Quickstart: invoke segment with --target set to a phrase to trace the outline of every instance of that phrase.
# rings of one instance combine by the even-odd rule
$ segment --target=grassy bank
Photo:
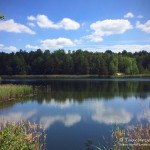
[[[32,94],[32,88],[31,86],[23,85],[16,85],[8,84],[6,85],[0,85],[0,102],[7,101],[17,98],[19,98]]]
[[[99,79],[104,78],[150,78],[150,74],[138,74],[136,75],[11,75],[11,76],[9,75],[1,76],[2,79],[79,79],[94,78],[101,78]]]

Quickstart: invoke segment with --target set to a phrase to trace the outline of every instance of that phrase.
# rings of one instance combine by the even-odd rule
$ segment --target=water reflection
[[[131,113],[130,113],[124,109],[116,108],[118,109],[111,107],[105,107],[104,103],[102,102],[94,102],[91,107],[91,108],[94,112],[95,113],[91,116],[93,120],[98,122],[107,124],[122,123],[129,123],[131,121],[132,117]]]
[[[61,122],[67,127],[73,126],[75,124],[79,122],[80,122],[81,118],[82,117],[78,114],[68,114],[64,116],[63,115],[49,116],[47,116],[41,117],[40,121],[43,125],[45,129],[47,129],[53,124],[57,122]]]
[[[71,107],[74,103],[74,101],[72,100],[67,99],[64,101],[56,101],[55,99],[51,99],[49,102],[45,101],[45,98],[44,101],[42,103],[43,106],[50,107],[55,107],[63,109]]]
[[[24,83],[33,85],[33,87],[39,92],[36,96],[27,99],[23,101],[18,101],[0,105],[0,123],[4,122],[4,119],[12,121],[18,121],[24,119],[32,121],[41,122],[46,130],[47,138],[47,149],[53,149],[58,150],[62,149],[69,150],[69,149],[74,150],[85,149],[84,144],[87,139],[91,139],[94,141],[99,141],[99,143],[103,144],[103,137],[110,137],[112,128],[115,123],[121,124],[124,126],[130,126],[139,122],[150,123],[150,108],[148,107],[150,104],[150,80],[145,82],[140,81],[100,81],[82,80],[78,81],[70,80],[43,80],[45,81],[31,82],[24,82]]]
[[[31,118],[37,113],[37,110],[32,110],[28,112],[19,111],[17,112],[11,112],[7,114],[4,114],[0,115],[0,124],[4,122],[4,121],[17,122],[22,121],[20,120],[25,120],[25,121],[30,119]]]
[[[2,81],[2,84],[9,83],[24,84],[28,84],[33,85],[34,89],[38,86],[39,91],[37,92],[44,94],[49,93],[45,99],[47,100],[53,98],[58,101],[61,101],[67,99],[73,99],[79,101],[83,101],[87,99],[88,98],[104,98],[105,100],[109,100],[109,99],[117,96],[122,97],[126,100],[127,98],[132,96],[139,97],[142,99],[146,99],[149,96],[150,92],[150,79],[136,79],[108,80],[67,80],[63,79],[55,80],[54,79],[50,80],[31,80],[27,79],[29,80],[22,80],[24,81],[18,80],[12,80]],[[38,96],[38,101],[43,100],[43,97]]]
[[[41,98],[40,96],[37,97],[39,104],[43,99],[43,96],[45,96],[44,99],[47,101],[51,101],[49,100],[53,99],[56,101],[63,101],[67,99],[72,100],[72,99],[77,101],[80,102],[81,102],[87,99],[102,98],[106,100],[109,100],[115,97],[121,97],[125,100],[126,100],[130,97],[134,97],[138,98],[138,97],[144,100],[145,99],[150,95],[150,86],[149,82],[145,82],[125,81],[99,81],[90,81],[92,80],[86,81],[67,81],[65,80],[59,81],[55,80],[57,81],[47,81],[43,82],[42,86],[38,86],[39,92],[40,93],[44,94],[43,95]]]
[[[150,123],[150,109],[147,109],[145,110],[140,114],[137,116],[138,121],[146,120],[147,121]]]

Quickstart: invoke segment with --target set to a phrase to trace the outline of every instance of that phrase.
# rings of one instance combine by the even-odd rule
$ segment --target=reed
[[[107,144],[105,147],[101,145],[97,146],[93,145],[92,142],[89,145],[88,143],[88,148],[87,150],[120,150],[150,150],[150,124],[148,124],[144,126],[141,124],[136,124],[138,125],[133,125],[132,128],[128,129],[130,128],[123,129],[116,125],[115,126],[112,131],[112,144],[111,146],[107,146]]]
[[[120,149],[127,150],[125,149],[138,150],[146,150],[150,149],[150,124],[148,124],[144,126],[141,124],[136,124],[138,125],[133,125],[132,128],[128,129],[129,128],[125,129],[122,129],[118,127],[116,127],[116,128],[112,133],[112,137],[113,137],[115,142],[114,145],[114,149]]]
[[[17,123],[16,123],[7,121],[3,123],[0,128],[0,149],[5,150],[45,150],[45,143],[46,137],[45,130],[43,130],[42,125],[37,125],[36,123],[26,122],[25,121],[23,122],[21,121]]]
[[[0,102],[6,101],[14,99],[23,97],[31,94],[32,92],[32,87],[27,85],[18,85],[8,84],[6,85],[0,85]]]

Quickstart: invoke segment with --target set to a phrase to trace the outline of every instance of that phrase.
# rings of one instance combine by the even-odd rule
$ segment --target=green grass
[[[0,102],[5,101],[11,100],[14,99],[19,98],[32,94],[32,87],[27,85],[18,85],[8,84],[6,85],[0,85]]]

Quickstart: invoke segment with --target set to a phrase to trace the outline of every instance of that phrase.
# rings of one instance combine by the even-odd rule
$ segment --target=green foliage
[[[32,124],[29,122],[24,122],[14,123],[4,122],[1,127],[0,134],[0,149],[3,150],[44,150],[45,148],[45,140],[46,136],[45,135],[45,131],[43,130],[41,125],[38,126],[36,123]]]
[[[24,96],[32,94],[32,88],[31,86],[23,85],[16,85],[9,84],[5,85],[0,85],[0,101],[5,101],[17,98],[20,98]]]
[[[110,59],[109,68],[109,74],[111,75],[115,74],[118,70],[118,61],[117,57],[112,56]]]
[[[4,16],[1,12],[0,15],[0,20],[6,19],[5,18],[5,14]]]
[[[131,58],[126,56],[125,57],[121,56],[119,56],[119,65],[118,69],[119,67],[119,72],[122,72],[126,74],[127,75],[131,75],[140,73],[139,72],[139,70],[136,63],[136,59],[135,58]]]
[[[21,50],[20,51],[15,53],[13,52],[9,54],[8,53],[0,52],[0,75],[58,75],[66,75],[66,74],[70,75],[74,74],[75,75],[114,75],[118,72],[123,73],[126,75],[144,74],[144,73],[149,74],[150,72],[150,53],[144,51],[133,53],[133,54],[126,51],[125,50],[121,53],[114,53],[110,50],[108,50],[104,53],[98,52],[92,52],[84,51],[80,49],[76,51],[72,51],[64,52],[66,51],[62,49],[52,52],[48,51],[50,50],[45,50],[44,52],[40,49],[36,50],[38,51],[32,51],[28,52]]]

